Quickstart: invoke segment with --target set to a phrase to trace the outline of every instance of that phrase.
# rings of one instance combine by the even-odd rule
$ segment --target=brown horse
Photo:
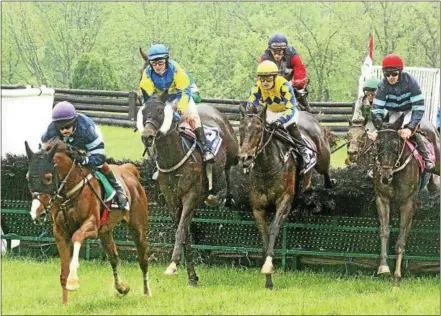
[[[387,250],[390,231],[389,222],[391,205],[393,205],[399,210],[400,216],[400,230],[395,250],[397,256],[396,261],[394,277],[395,285],[399,285],[401,278],[401,265],[405,251],[405,245],[411,226],[413,216],[416,210],[419,196],[418,195],[419,180],[420,175],[417,160],[412,158],[412,151],[405,143],[399,135],[397,131],[402,125],[404,117],[402,114],[399,119],[392,123],[389,128],[378,131],[378,136],[375,142],[375,153],[374,174],[373,181],[376,199],[376,204],[380,222],[380,233],[381,245],[380,264],[378,270],[378,275],[387,275],[391,273],[387,261]],[[439,160],[437,163],[437,173],[439,173]]]
[[[371,133],[373,130],[373,125],[366,126],[359,122],[350,122],[347,134],[347,153],[346,164],[356,164],[361,166],[370,167],[374,164],[373,156],[373,152],[372,148],[373,142],[368,136],[368,128]],[[433,125],[427,120],[423,118],[420,123],[420,128],[425,134],[428,140],[434,145],[436,160],[437,170],[439,170],[440,144],[439,134]],[[429,183],[427,187],[433,193],[439,189],[439,175],[431,174],[429,179]]]
[[[255,112],[248,107],[241,105],[240,148],[240,156],[245,170],[250,172],[250,177],[248,193],[257,227],[262,236],[265,263],[262,267],[261,271],[266,277],[265,287],[269,289],[273,288],[272,276],[274,269],[272,262],[274,255],[274,246],[282,224],[284,220],[289,214],[295,195],[303,191],[311,185],[312,168],[305,174],[303,186],[300,185],[301,178],[298,173],[296,161],[292,154],[293,147],[280,140],[269,131],[266,125],[266,107],[258,107]],[[329,176],[330,158],[330,150],[326,135],[312,115],[306,112],[299,112],[299,128],[316,146],[318,154],[315,169],[324,176],[326,188],[333,187]],[[276,210],[273,220],[268,228],[267,215],[269,206],[275,206]]]
[[[116,176],[121,178],[125,192],[129,199],[130,211],[111,210],[105,223],[100,223],[100,212],[102,204],[101,196],[103,191],[100,184],[90,169],[79,165],[69,157],[67,145],[59,139],[53,139],[43,145],[43,150],[34,153],[25,141],[26,150],[29,163],[28,178],[29,186],[33,199],[30,213],[34,223],[41,224],[51,215],[53,226],[53,231],[60,257],[61,263],[60,281],[62,289],[62,304],[68,304],[68,290],[75,290],[79,288],[79,279],[77,275],[77,270],[79,266],[79,251],[85,239],[99,237],[103,248],[111,264],[113,271],[115,288],[121,294],[127,294],[130,290],[129,286],[121,281],[118,274],[118,267],[119,261],[117,249],[113,239],[113,228],[121,221],[127,223],[138,252],[138,260],[142,272],[145,295],[151,296],[148,278],[148,208],[147,197],[141,184],[139,172],[133,164],[125,164],[121,166],[109,165]]]
[[[164,93],[160,97],[153,95],[146,101],[142,113],[143,128],[142,133],[142,140],[147,149],[155,145],[157,153],[156,162],[159,173],[158,178],[160,189],[164,196],[176,228],[175,243],[170,264],[164,273],[169,276],[177,273],[177,266],[184,246],[189,285],[197,285],[198,279],[193,264],[191,242],[191,234],[189,227],[197,206],[201,205],[208,197],[217,194],[216,201],[225,200],[231,206],[232,195],[230,191],[230,167],[238,163],[238,144],[231,126],[218,110],[207,105],[198,104],[198,110],[202,124],[216,128],[222,140],[218,151],[215,157],[215,161],[212,165],[213,191],[209,192],[209,184],[202,157],[195,138],[182,133],[183,129],[179,128],[180,121],[172,120],[173,111],[169,105],[164,105],[168,94]],[[183,121],[187,119],[184,114]]]

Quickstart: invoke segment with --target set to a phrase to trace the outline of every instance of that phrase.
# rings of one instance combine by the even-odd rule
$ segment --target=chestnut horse
[[[91,169],[79,165],[69,157],[69,147],[61,140],[54,138],[44,144],[41,151],[34,153],[25,141],[26,151],[29,163],[28,175],[29,187],[33,198],[30,214],[35,224],[43,224],[50,214],[53,226],[53,231],[61,262],[60,282],[62,289],[62,304],[68,304],[68,290],[75,290],[79,288],[79,279],[77,273],[79,265],[79,251],[85,239],[99,237],[103,248],[112,266],[115,288],[121,294],[128,294],[130,287],[119,279],[118,268],[119,261],[117,249],[113,237],[113,229],[121,220],[128,224],[129,230],[137,248],[139,265],[142,271],[144,290],[144,295],[151,296],[148,277],[148,208],[147,197],[141,184],[139,172],[133,164],[115,165],[110,166],[115,175],[120,178],[129,201],[131,211],[112,210],[108,215],[106,222],[101,223],[100,214],[103,204],[101,197],[103,191],[100,184]]]
[[[409,148],[397,132],[401,128],[404,118],[402,114],[397,120],[386,128],[379,131],[375,144],[375,148],[373,181],[375,193],[377,210],[380,222],[380,233],[381,245],[380,264],[378,270],[378,275],[389,275],[390,271],[387,261],[387,252],[390,230],[389,222],[390,216],[390,210],[392,205],[399,210],[400,218],[400,231],[395,248],[396,256],[396,262],[394,276],[395,285],[399,285],[401,278],[401,265],[405,251],[406,240],[410,230],[413,216],[416,210],[419,197],[418,192],[420,172],[417,160],[413,158],[412,149]],[[439,175],[439,160],[437,160],[436,167],[436,171]],[[439,140],[437,145],[439,149]]]
[[[186,122],[185,114],[182,121],[173,120],[173,110],[171,106],[164,104],[168,94],[164,92],[161,96],[153,95],[146,101],[142,110],[142,122],[138,128],[142,135],[142,141],[147,149],[155,145],[157,154],[156,163],[158,170],[158,182],[167,204],[176,229],[175,242],[170,264],[164,273],[169,276],[177,273],[177,266],[184,246],[187,266],[188,280],[190,285],[196,286],[199,280],[195,271],[192,257],[190,223],[197,207],[209,198],[216,195],[218,201],[225,201],[228,205],[232,205],[232,195],[230,191],[230,168],[238,162],[238,144],[233,130],[228,120],[215,108],[201,103],[197,105],[202,124],[216,129],[222,139],[212,167],[212,177],[213,191],[209,192],[209,183],[200,151],[195,138],[181,132],[187,128],[181,129],[179,125]]]
[[[274,255],[274,246],[284,220],[288,216],[293,201],[296,195],[302,192],[311,185],[312,168],[300,177],[296,161],[292,154],[294,148],[279,139],[267,128],[266,117],[266,107],[260,106],[254,110],[243,104],[240,107],[241,116],[240,137],[240,155],[245,171],[250,173],[250,183],[248,191],[250,202],[255,220],[262,237],[265,262],[260,272],[266,275],[265,287],[269,289],[273,288],[272,276],[274,269],[272,262]],[[330,161],[330,150],[327,135],[313,116],[307,112],[298,112],[299,118],[299,130],[315,144],[318,155],[315,169],[324,176],[325,186],[331,189],[332,183],[329,175]],[[268,207],[272,205],[276,207],[274,218],[268,228],[267,219]]]

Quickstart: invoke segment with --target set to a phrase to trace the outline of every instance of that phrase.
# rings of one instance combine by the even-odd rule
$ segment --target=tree
[[[105,58],[93,53],[85,53],[87,54],[82,54],[74,64],[72,73],[72,77],[70,81],[70,88],[77,89],[115,90],[119,90],[120,86],[119,82],[109,62]]]

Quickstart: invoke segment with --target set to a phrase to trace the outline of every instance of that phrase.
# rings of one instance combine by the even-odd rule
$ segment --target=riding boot
[[[309,156],[306,151],[306,144],[303,138],[302,137],[300,132],[297,126],[298,125],[294,123],[292,124],[286,128],[287,130],[290,134],[292,136],[297,140],[296,144],[299,151],[302,157],[302,162],[300,166],[301,172],[302,174],[303,169],[307,167],[309,165],[310,161]]]
[[[118,182],[115,177],[112,170],[109,170],[105,175],[116,192],[115,197],[117,203],[120,209],[125,210],[129,210],[129,207],[128,200],[125,195],[122,187]]]
[[[435,169],[435,164],[430,160],[428,151],[427,150],[424,141],[422,137],[423,136],[418,133],[413,134],[413,138],[415,141],[417,145],[418,150],[421,154],[425,163],[425,171],[430,173],[434,173]]]
[[[303,107],[304,111],[311,113],[311,109],[309,104],[307,100],[305,95],[299,95],[296,99],[299,104]]]
[[[215,157],[211,150],[207,144],[205,134],[203,127],[197,127],[195,130],[195,134],[199,142],[201,143],[203,152],[203,161],[208,163],[212,163],[213,162]]]

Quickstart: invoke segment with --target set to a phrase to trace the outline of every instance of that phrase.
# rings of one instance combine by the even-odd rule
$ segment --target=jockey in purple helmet
[[[104,145],[99,127],[88,117],[82,113],[77,113],[73,105],[66,101],[56,103],[52,111],[52,121],[43,135],[41,139],[43,143],[55,137],[76,148],[85,151],[84,155],[74,150],[71,154],[72,158],[79,164],[84,165],[93,169],[99,169],[106,177],[112,186],[116,191],[115,198],[120,208],[128,210],[128,200],[121,185],[116,179],[106,160]]]

